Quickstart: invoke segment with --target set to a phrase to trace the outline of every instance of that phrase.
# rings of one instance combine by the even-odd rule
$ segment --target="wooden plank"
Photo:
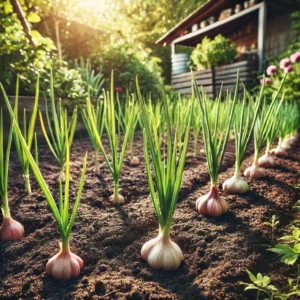
[[[192,94],[192,88],[191,86],[187,88],[175,89],[175,92],[182,94]],[[212,94],[212,86],[207,86],[209,87],[203,87],[205,92],[205,93]]]
[[[223,20],[218,21],[194,32],[189,33],[181,37],[179,37],[173,40],[173,43],[176,44],[193,38],[194,37],[198,37],[202,36],[207,35],[208,32],[223,25],[227,23],[229,23],[250,13],[261,8],[264,3],[265,2],[260,2],[262,3],[257,4],[252,7],[245,9],[240,12],[233,15]]]
[[[174,88],[178,89],[176,88],[190,87],[192,85],[192,81],[190,80],[187,81],[173,84],[172,83],[173,88]],[[206,79],[202,80],[196,80],[197,85],[201,85],[205,86],[212,85],[212,80],[210,79]]]
[[[191,81],[192,80],[192,76],[191,75],[180,79],[175,79],[177,80],[172,79],[172,84],[180,83],[188,81]],[[195,75],[195,79],[198,80],[212,80],[212,74],[208,75]]]

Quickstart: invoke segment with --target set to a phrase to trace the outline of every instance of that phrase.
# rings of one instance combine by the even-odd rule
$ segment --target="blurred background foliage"
[[[187,0],[178,0],[174,6],[173,1],[159,0],[57,0],[19,0],[30,29],[29,38],[12,5],[13,0],[3,0],[0,4],[0,80],[4,85],[9,94],[14,94],[16,74],[20,74],[22,81],[20,95],[32,95],[37,72],[41,77],[41,90],[46,92],[49,87],[49,69],[53,67],[57,96],[64,98],[79,98],[87,95],[87,91],[100,86],[104,87],[110,76],[111,69],[115,70],[115,86],[123,89],[134,88],[134,77],[138,74],[141,87],[144,92],[159,93],[165,84],[169,84],[171,74],[170,49],[155,44],[156,40],[164,34],[177,23],[205,1]],[[102,80],[96,84],[96,80],[87,80],[86,72],[93,72],[94,76],[101,75]],[[79,67],[78,60],[82,62]]]

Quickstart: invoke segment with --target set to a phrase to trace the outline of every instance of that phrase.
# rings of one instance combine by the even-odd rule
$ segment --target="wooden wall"
[[[220,67],[216,67],[213,69],[209,69],[201,71],[195,71],[194,74],[198,85],[203,86],[204,90],[209,96],[214,97],[217,95],[220,90],[222,83],[224,92],[228,91],[233,92],[235,89],[237,75],[238,69],[240,72],[240,78],[243,83],[248,87],[252,87],[256,83],[257,79],[257,60],[248,60],[226,65]],[[192,91],[192,77],[191,73],[185,73],[181,74],[172,76],[172,85],[174,90],[179,93],[185,95],[191,95]]]

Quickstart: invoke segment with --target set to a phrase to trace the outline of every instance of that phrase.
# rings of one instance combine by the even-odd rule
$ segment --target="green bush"
[[[212,40],[206,36],[201,43],[197,45],[191,55],[191,63],[199,69],[204,69],[217,66],[223,65],[229,63],[233,60],[237,53],[236,49],[234,44],[231,44],[229,40],[219,34]]]
[[[108,48],[99,60],[93,63],[98,66],[104,75],[104,78],[108,81],[112,70],[114,70],[114,74],[115,88],[119,87],[124,90],[126,89],[133,90],[135,87],[135,78],[138,76],[140,87],[142,92],[146,93],[159,94],[163,87],[160,75],[161,70],[158,66],[158,59],[146,57],[140,54],[132,53],[126,50],[123,46],[122,48]]]

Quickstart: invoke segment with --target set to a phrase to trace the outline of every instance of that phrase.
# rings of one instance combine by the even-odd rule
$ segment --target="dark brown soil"
[[[195,200],[208,191],[210,182],[204,154],[194,158],[191,151],[188,155],[179,202],[174,218],[171,237],[183,250],[185,261],[176,272],[165,272],[153,270],[140,258],[140,249],[145,242],[156,236],[158,227],[149,193],[143,157],[141,138],[140,135],[135,144],[135,153],[141,160],[141,165],[136,168],[130,167],[127,159],[124,163],[121,182],[122,194],[126,200],[126,204],[119,206],[112,205],[109,200],[112,190],[112,178],[102,160],[102,175],[100,179],[88,172],[80,208],[71,238],[71,249],[85,261],[85,266],[79,279],[62,282],[57,281],[45,274],[45,266],[49,258],[58,252],[59,236],[56,223],[53,218],[44,197],[34,180],[32,180],[33,193],[29,196],[24,194],[22,177],[15,155],[11,159],[9,194],[12,216],[25,226],[25,236],[21,242],[0,242],[0,299],[180,299],[184,300],[201,299],[254,299],[254,294],[245,291],[238,281],[249,281],[245,269],[271,275],[273,283],[281,287],[285,287],[287,276],[293,276],[294,269],[279,262],[278,256],[265,250],[276,242],[272,241],[269,228],[262,223],[270,220],[274,214],[279,218],[280,224],[275,236],[275,240],[293,219],[292,206],[298,199],[296,185],[300,168],[299,144],[285,159],[278,159],[279,166],[274,170],[267,170],[268,176],[263,180],[249,182],[251,190],[243,196],[229,195],[221,191],[221,196],[229,203],[230,211],[217,219],[201,216],[195,209]],[[84,152],[89,149],[89,170],[93,166],[91,145],[88,139],[75,141],[72,151],[72,170],[73,184],[70,197],[74,201],[77,191]],[[52,192],[57,189],[56,179],[58,168],[47,147],[40,147],[40,168]],[[229,143],[220,178],[220,183],[232,176],[234,169],[234,145]],[[250,148],[243,167],[250,165],[252,157]]]

